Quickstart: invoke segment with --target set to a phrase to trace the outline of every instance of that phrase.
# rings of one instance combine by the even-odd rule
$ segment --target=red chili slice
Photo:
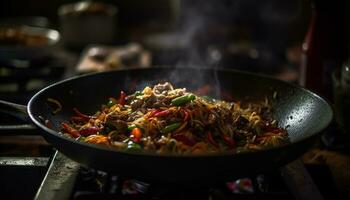
[[[170,114],[170,111],[168,110],[161,110],[157,112],[152,116],[157,117],[162,117],[166,116]]]
[[[125,105],[125,102],[126,94],[123,90],[122,92],[121,90],[119,99],[118,103],[123,106]]]
[[[85,129],[83,129],[79,131],[80,135],[85,136],[87,136],[95,134],[99,131],[99,128],[95,126],[90,127]]]
[[[73,122],[79,123],[82,122],[86,122],[89,120],[85,120],[87,119],[79,116],[73,116],[69,119]]]
[[[285,133],[285,130],[281,128],[275,127],[273,127],[270,123],[266,123],[265,127],[263,127],[263,130],[267,132],[270,132],[276,134],[281,133]]]
[[[187,121],[189,118],[189,112],[185,110],[183,110],[184,114],[184,121]]]
[[[158,111],[159,113],[159,110],[153,110],[149,112],[151,113],[147,116],[150,118],[154,116]]]
[[[226,135],[222,135],[223,140],[227,143],[230,148],[235,148],[236,147],[236,143],[233,139]]]
[[[62,127],[63,131],[69,134],[73,137],[76,138],[81,136],[78,130],[77,130],[73,128],[67,124],[65,123],[60,124],[62,125]]]
[[[187,145],[192,146],[195,144],[196,144],[196,142],[190,138],[182,134],[176,134],[172,137],[175,139],[178,141],[179,141]]]
[[[91,116],[87,115],[84,114],[80,112],[77,108],[73,108],[73,110],[78,117],[80,117],[86,121],[87,121],[91,118],[93,118]]]

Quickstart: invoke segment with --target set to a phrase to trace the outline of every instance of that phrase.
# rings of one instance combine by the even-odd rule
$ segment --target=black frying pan
[[[277,169],[302,155],[314,141],[316,135],[326,128],[332,120],[333,113],[331,108],[327,102],[317,95],[307,90],[297,86],[271,78],[242,72],[227,70],[193,69],[179,69],[173,70],[161,68],[153,68],[151,69],[140,69],[106,72],[82,76],[63,81],[45,88],[32,97],[27,107],[27,111],[31,119],[40,130],[47,141],[68,157],[82,164],[95,168],[113,172],[142,180],[151,181],[210,183],[228,180],[248,174],[253,174]],[[233,155],[226,153],[211,155],[188,155],[184,156],[162,155],[140,152],[140,153],[122,152],[105,147],[81,142],[70,139],[58,134],[60,123],[67,120],[73,115],[72,108],[76,107],[84,113],[92,114],[99,109],[101,104],[105,104],[109,97],[118,97],[121,89],[130,93],[142,88],[165,80],[172,82],[177,87],[186,87],[190,90],[194,90],[205,84],[216,86],[218,90],[210,94],[218,98],[230,96],[242,100],[262,100],[267,96],[274,107],[274,116],[278,121],[280,127],[287,128],[291,144],[286,146],[258,152]],[[47,102],[47,97],[59,100],[63,106],[62,111],[55,115],[52,114],[52,109]],[[52,129],[47,128],[40,118],[49,119],[53,125]],[[2,102],[2,108],[9,111],[9,107]]]

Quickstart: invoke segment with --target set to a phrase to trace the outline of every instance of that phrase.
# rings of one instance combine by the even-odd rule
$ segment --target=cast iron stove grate
[[[55,155],[45,178],[36,196],[35,200],[48,199],[67,199],[78,200],[113,199],[136,200],[151,199],[155,200],[162,199],[168,200],[179,199],[206,199],[215,200],[238,199],[248,200],[255,199],[267,199],[271,200],[278,199],[336,199],[337,193],[328,168],[324,166],[310,166],[304,167],[300,160],[294,161],[281,169],[273,172],[231,181],[226,183],[204,187],[198,187],[194,186],[186,187],[180,184],[176,185],[148,183],[112,174],[83,167],[58,152]],[[319,189],[322,189],[320,194]]]

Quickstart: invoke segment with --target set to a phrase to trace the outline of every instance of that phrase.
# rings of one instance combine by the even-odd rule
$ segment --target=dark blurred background
[[[84,5],[78,3],[81,1],[55,0],[48,1],[42,0],[15,0],[0,2],[0,25],[4,26],[18,24],[47,27],[58,30],[60,35],[59,49],[68,52],[73,52],[76,58],[75,65],[79,65],[79,60],[83,60],[91,45],[107,45],[111,47],[123,47],[130,44],[137,44],[125,52],[136,52],[147,51],[146,61],[143,66],[159,65],[164,66],[176,66],[189,65],[197,67],[212,67],[231,68],[273,75],[285,80],[305,85],[309,84],[311,89],[325,93],[320,88],[326,86],[317,84],[317,80],[309,77],[306,81],[305,76],[317,75],[321,77],[322,81],[327,83],[330,89],[330,73],[335,68],[339,68],[348,56],[348,34],[349,3],[345,0],[332,1],[312,0],[287,0],[283,1],[273,0],[223,0],[213,1],[191,0],[124,0],[86,1]],[[312,71],[306,75],[306,67],[313,58],[319,62],[312,64]],[[98,56],[108,51],[100,48],[91,53]],[[114,68],[123,61],[110,59]],[[303,49],[303,44],[316,48]],[[102,55],[102,60],[107,60],[106,55]],[[104,3],[97,6],[93,2]],[[311,39],[307,40],[307,35],[311,35]],[[322,78],[325,74],[329,74],[327,78]]]
[[[121,0],[117,1],[98,1],[113,5],[118,9],[115,18],[115,33],[114,44],[124,44],[130,42],[139,42],[154,50],[160,51],[159,55],[155,55],[155,64],[167,64],[182,63],[197,65],[212,65],[245,69],[248,65],[255,70],[262,71],[268,70],[272,71],[288,62],[288,52],[293,55],[300,49],[311,19],[311,9],[310,2],[305,0],[289,0],[285,1],[271,0],[264,1],[254,0],[222,0],[218,1],[182,0],[150,0],[146,1],[132,0]],[[60,19],[58,15],[58,8],[64,4],[71,3],[77,1],[57,0],[49,1],[41,0],[21,1],[1,1],[0,15],[4,22],[9,18],[25,18],[29,16],[41,16],[47,18],[50,27],[60,30]],[[91,27],[93,32],[93,24]]]

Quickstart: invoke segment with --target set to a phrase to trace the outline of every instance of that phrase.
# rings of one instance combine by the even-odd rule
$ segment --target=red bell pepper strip
[[[222,137],[224,141],[228,144],[229,148],[235,148],[236,147],[236,143],[233,139],[228,136],[224,134],[223,133]]]
[[[271,124],[270,123],[266,123],[265,127],[263,129],[264,131],[274,133],[274,134],[283,133],[286,131],[280,128],[276,127],[275,127]]]
[[[67,124],[65,123],[60,124],[62,125],[62,127],[63,131],[71,135],[72,137],[77,138],[81,136],[78,130],[77,130],[73,128]]]
[[[176,134],[172,137],[175,139],[178,141],[179,141],[187,145],[192,146],[196,144],[196,142],[192,139],[182,134]]]
[[[170,112],[169,110],[162,110],[158,109],[156,110],[152,110],[148,117],[161,117],[166,116],[171,113]]]
[[[275,134],[284,134],[285,132],[286,131],[280,128],[276,128],[270,131]]]
[[[119,99],[118,103],[123,106],[124,106],[126,102],[125,103],[126,94],[123,90],[122,92],[121,90]]]
[[[90,127],[85,129],[80,130],[79,133],[79,134],[83,136],[87,136],[95,134],[99,131],[99,128],[95,126]]]
[[[89,116],[82,113],[76,108],[73,108],[73,110],[78,117],[80,117],[86,121],[87,121],[91,118],[93,117],[91,116]]]
[[[77,123],[83,122],[87,122],[86,118],[83,118],[79,116],[73,116],[69,119],[73,122],[79,122]]]
[[[154,116],[158,111],[159,113],[159,110],[152,110],[148,116],[150,118]]]
[[[170,114],[170,111],[168,110],[160,110],[153,115],[155,117],[162,117],[166,116]]]
[[[184,114],[184,121],[187,121],[189,118],[189,112],[187,110],[183,110]]]
[[[281,129],[278,128],[274,129],[271,131],[270,132],[276,135],[283,135],[284,131]]]
[[[209,141],[214,147],[219,148],[219,145],[217,143],[214,139],[211,132],[208,132],[208,139]]]

